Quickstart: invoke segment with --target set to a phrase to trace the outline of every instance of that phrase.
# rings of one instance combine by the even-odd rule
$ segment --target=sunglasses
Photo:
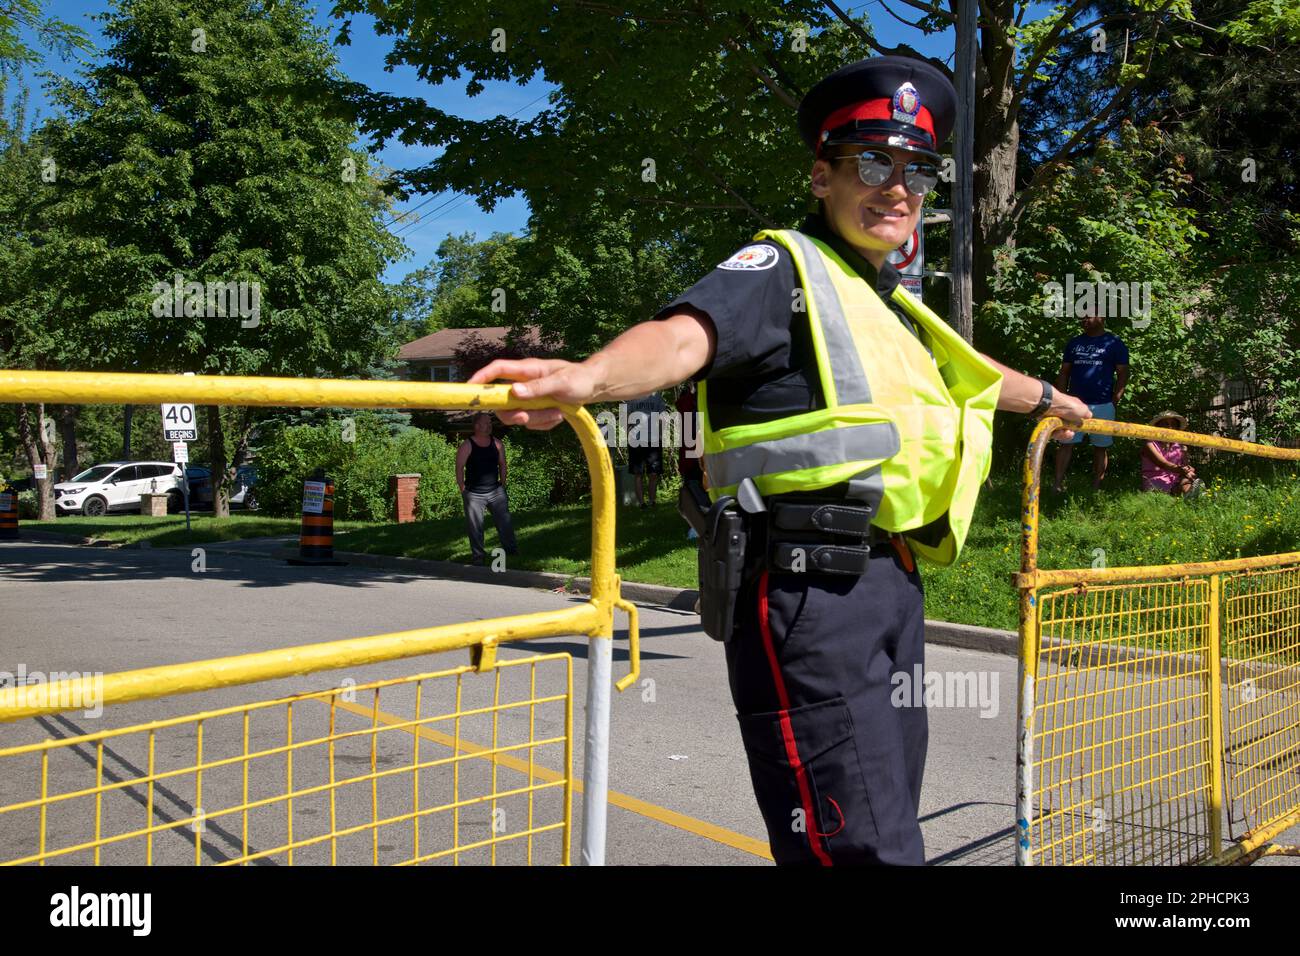
[[[892,178],[896,162],[893,156],[884,151],[868,150],[861,153],[831,157],[831,161],[848,159],[857,161],[859,178],[865,185],[874,187],[883,185]],[[914,195],[924,196],[936,187],[939,177],[939,168],[933,163],[922,161],[910,161],[903,167],[903,181],[907,190]]]

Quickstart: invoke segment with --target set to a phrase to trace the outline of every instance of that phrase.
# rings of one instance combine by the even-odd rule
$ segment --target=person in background
[[[652,392],[642,397],[625,403],[626,412],[629,470],[635,475],[635,487],[639,508],[655,507],[658,480],[662,473],[662,456],[661,413],[667,412],[666,406],[658,392]],[[643,476],[648,478],[648,506],[647,504]]]
[[[1142,490],[1160,492],[1191,500],[1198,496],[1204,485],[1192,467],[1185,463],[1186,448],[1183,444],[1176,442],[1164,442],[1152,440],[1144,443],[1141,452]],[[1186,417],[1171,411],[1165,411],[1154,417],[1150,423],[1153,427],[1186,430],[1187,422]]]
[[[458,447],[456,463],[456,477],[464,503],[472,564],[485,565],[485,553],[483,545],[483,515],[485,509],[490,510],[499,537],[507,555],[516,555],[518,551],[509,511],[506,491],[507,467],[503,444],[492,436],[492,416],[486,412],[477,412],[473,418],[473,434]]]
[[[682,428],[681,442],[678,453],[679,475],[683,483],[693,480],[703,483],[704,478],[699,449],[698,404],[694,382],[687,382],[682,387],[675,401],[675,408],[678,413]],[[688,526],[687,541],[694,541],[698,536],[694,529]]]
[[[1063,361],[1056,382],[1057,390],[1072,394],[1088,405],[1094,418],[1113,420],[1129,378],[1129,351],[1118,335],[1106,331],[1104,319],[1091,313],[1082,318],[1084,333],[1069,340],[1064,349]],[[1098,491],[1107,471],[1109,448],[1114,442],[1110,435],[1088,434],[1094,453],[1092,488]],[[1071,440],[1062,442],[1057,449],[1054,491],[1060,494],[1072,456],[1073,446],[1082,442],[1085,432],[1077,431]]]

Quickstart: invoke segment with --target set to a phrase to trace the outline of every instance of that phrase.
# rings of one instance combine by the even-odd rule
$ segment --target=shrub
[[[34,520],[38,519],[39,509],[38,501],[34,490],[26,490],[18,493],[17,504],[18,502],[18,512],[20,520]]]
[[[345,442],[337,423],[283,427],[265,436],[258,452],[258,501],[267,514],[289,516],[300,512],[303,481],[322,468],[335,485],[335,516],[340,520],[393,521],[389,481],[392,474],[417,473],[423,475],[417,499],[417,518],[445,517],[461,510],[454,475],[454,449],[442,437],[411,428],[390,436],[386,425],[369,413],[355,414],[355,441]]]
[[[265,514],[291,516],[300,513],[303,481],[322,468],[335,483],[335,517],[341,520],[393,521],[389,479],[393,474],[420,473],[415,515],[419,521],[458,515],[464,510],[455,479],[455,455],[460,441],[414,427],[390,435],[388,428],[368,411],[355,413],[355,441],[345,443],[338,423],[281,426],[264,433],[258,451],[258,501]],[[580,501],[590,495],[586,464],[578,439],[563,429],[544,434],[511,428],[502,439],[507,459],[510,504],[517,511],[543,509],[552,504]]]

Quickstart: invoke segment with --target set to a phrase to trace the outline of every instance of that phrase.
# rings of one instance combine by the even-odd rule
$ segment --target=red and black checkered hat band
[[[855,142],[874,142],[935,152],[935,140],[933,119],[929,110],[923,106],[918,110],[914,123],[906,123],[895,120],[893,102],[888,97],[863,101],[843,107],[828,115],[822,125],[821,134],[818,138],[818,154],[823,146]],[[905,138],[906,144],[892,141],[899,137]]]

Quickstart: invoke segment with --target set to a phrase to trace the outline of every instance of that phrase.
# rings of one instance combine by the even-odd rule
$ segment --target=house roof
[[[474,335],[491,345],[502,346],[511,329],[507,327],[482,327],[484,328],[445,329],[407,343],[400,348],[397,358],[402,361],[422,361],[451,359],[467,338]],[[530,327],[530,337],[536,342],[536,329]]]

